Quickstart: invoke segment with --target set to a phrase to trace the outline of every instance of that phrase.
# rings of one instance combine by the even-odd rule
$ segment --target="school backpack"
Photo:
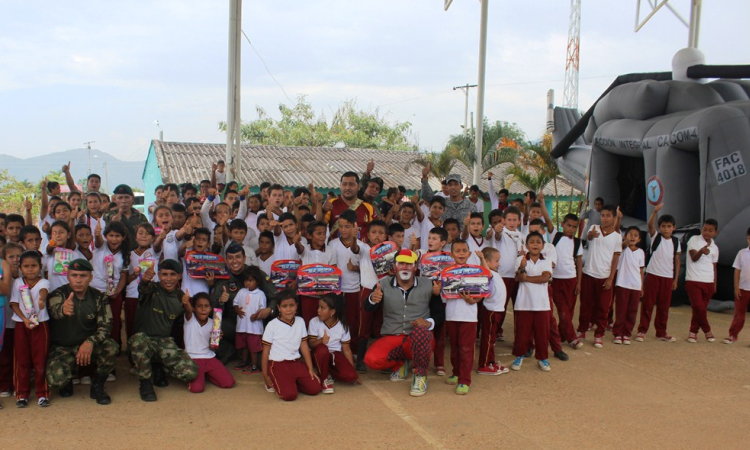
[[[573,258],[575,262],[575,260],[578,254],[579,249],[581,244],[581,240],[578,238],[573,237],[573,241],[574,239],[574,245]],[[559,232],[558,231],[553,238],[552,244],[556,247],[559,242],[563,236],[563,234]]]
[[[651,258],[659,246],[662,241],[662,235],[657,233],[657,236],[653,239],[649,248],[647,252],[646,264],[648,265]],[[673,262],[674,258],[677,254],[679,243],[678,237],[672,236],[671,239],[673,246]]]

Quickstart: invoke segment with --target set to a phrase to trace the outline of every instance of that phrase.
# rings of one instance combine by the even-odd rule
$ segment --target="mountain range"
[[[20,181],[27,180],[34,183],[39,181],[51,171],[56,172],[60,171],[63,165],[70,162],[72,175],[76,182],[87,177],[89,166],[89,150],[84,148],[64,151],[23,159],[0,153],[0,169],[7,169],[10,175]],[[109,192],[119,184],[127,184],[134,188],[143,189],[142,177],[145,161],[123,161],[108,153],[95,149],[91,149],[91,171],[101,176],[102,180],[102,190]],[[104,165],[106,161],[106,171]]]

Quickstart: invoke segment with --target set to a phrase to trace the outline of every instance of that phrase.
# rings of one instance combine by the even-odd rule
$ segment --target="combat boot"
[[[169,384],[167,377],[165,373],[164,368],[161,364],[152,364],[153,380],[153,385],[157,387],[167,387]]]
[[[366,339],[359,339],[358,346],[356,366],[356,371],[362,374],[367,373],[368,369],[364,362],[365,355],[367,350],[368,340]]]
[[[67,398],[73,396],[73,384],[71,379],[67,384],[60,389],[59,392],[60,397],[65,398]]]
[[[97,374],[90,388],[90,398],[96,400],[97,404],[102,405],[108,405],[111,403],[111,399],[109,395],[105,392],[104,385],[107,379],[107,375],[102,376],[102,375]]]
[[[140,385],[139,390],[140,396],[143,401],[149,402],[153,402],[157,401],[157,397],[153,387],[153,385],[150,379],[140,380]]]

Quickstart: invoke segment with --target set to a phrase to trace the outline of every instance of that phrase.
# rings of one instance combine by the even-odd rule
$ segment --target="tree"
[[[11,213],[25,214],[24,202],[27,198],[33,202],[32,217],[38,217],[40,205],[38,201],[33,201],[34,196],[39,192],[38,187],[26,182],[19,181],[9,174],[8,170],[0,170],[0,210],[6,214]]]
[[[438,153],[428,153],[422,154],[409,164],[409,166],[414,165],[421,167],[426,167],[429,163],[431,174],[439,180],[445,179],[452,171],[457,161],[450,152],[443,151]]]
[[[410,122],[392,122],[381,116],[379,110],[367,111],[358,109],[355,100],[349,100],[342,103],[334,114],[330,125],[323,114],[316,114],[310,102],[303,96],[298,96],[296,105],[291,107],[283,104],[279,104],[280,119],[276,120],[269,116],[263,108],[256,107],[258,119],[243,123],[241,127],[242,141],[254,145],[274,145],[320,147],[333,147],[340,143],[353,148],[370,148],[396,150],[417,150],[417,145],[412,133]],[[219,127],[222,131],[226,131],[226,122],[220,122]]]
[[[524,140],[525,134],[517,125],[502,121],[498,121],[490,125],[485,118],[483,129],[482,147],[481,172],[484,173],[501,164],[513,162],[520,147],[518,143]],[[476,158],[475,130],[471,130],[466,134],[451,135],[444,150],[454,158],[461,162],[469,169],[473,168]]]

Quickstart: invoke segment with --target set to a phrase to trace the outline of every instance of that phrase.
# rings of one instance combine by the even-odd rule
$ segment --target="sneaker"
[[[541,360],[537,361],[537,364],[539,368],[543,371],[551,371],[551,367],[549,362],[545,359],[546,360]]]
[[[707,332],[706,331],[705,335],[708,342],[715,342],[715,337],[711,331]]]
[[[112,372],[107,376],[106,380],[107,382],[111,382],[116,381],[116,374],[113,372]],[[89,382],[88,384],[92,384],[90,382],[90,378],[88,377],[84,377],[85,378],[89,378]],[[83,382],[83,377],[82,379],[82,384],[87,384]]]
[[[526,358],[533,356],[534,352],[534,348],[533,347],[528,349],[525,355]]]
[[[511,369],[515,371],[519,371],[521,368],[523,361],[525,357],[524,356],[520,356],[515,359],[511,366]]]
[[[635,338],[635,341],[642,342],[644,342],[645,338],[645,333],[643,333],[639,332],[639,334],[638,332]]]
[[[622,344],[625,345],[630,345],[631,343],[630,338],[626,336],[623,336],[622,339]]]
[[[50,406],[50,402],[48,398],[44,397],[42,397],[38,399],[38,406],[42,407],[46,407]]]
[[[558,359],[562,361],[567,361],[569,360],[569,356],[563,351],[562,350],[560,351],[554,352],[554,356]]]
[[[92,379],[91,381],[91,377],[87,376],[84,376],[80,378],[80,384],[83,385],[91,385]],[[113,379],[112,381],[114,381]]]
[[[737,341],[739,339],[735,336],[730,336],[721,341],[725,344],[731,344]]]
[[[595,329],[595,325],[592,323],[590,323],[588,329],[588,331],[593,331]]]
[[[434,369],[436,370],[436,375],[439,376],[445,376],[446,374],[445,367],[443,366],[438,366]]]
[[[459,395],[467,395],[469,392],[469,386],[465,384],[458,384],[455,390],[455,393]]]
[[[595,337],[594,342],[594,347],[597,348],[602,348],[603,346],[603,341],[602,337]]]
[[[613,340],[613,343],[618,345],[623,343],[623,340],[621,336],[615,336]]]
[[[427,376],[422,376],[414,374],[413,379],[411,384],[410,393],[411,396],[416,397],[423,396],[427,391],[428,385],[427,380]]]
[[[583,348],[583,343],[581,340],[577,339],[574,340],[569,343],[569,344],[572,348],[576,350],[581,348],[582,346]]]
[[[80,385],[81,383],[81,379],[79,378],[73,378],[72,381],[74,385]]]
[[[356,370],[358,373],[363,374],[367,373],[368,369],[363,360],[357,360],[356,365]]]
[[[692,343],[697,343],[697,333],[689,333],[687,340],[687,342]]]
[[[506,341],[505,340],[504,335],[500,334],[497,337],[497,341],[502,342]]]
[[[486,366],[487,367],[482,367],[478,368],[477,373],[477,374],[482,375],[492,376],[496,376],[501,374],[496,366],[495,366],[491,363]]]
[[[26,408],[28,405],[28,400],[24,398],[23,398],[16,400],[16,407],[19,408]]]
[[[612,332],[613,328],[613,323],[609,323],[606,327],[606,331]]]
[[[504,366],[500,365],[496,363],[493,363],[493,365],[499,373],[500,374],[504,374],[509,373],[510,369]]]
[[[241,372],[244,374],[256,374],[261,372],[261,369],[257,366],[248,366]]]
[[[265,390],[270,393],[275,393],[275,389],[271,386],[265,385],[265,382],[264,384]]]
[[[1,391],[0,394],[0,398],[7,398],[12,396],[12,391]]]
[[[250,364],[242,361],[240,361],[234,365],[233,370],[237,370],[240,371],[250,366]]]
[[[394,382],[405,381],[409,372],[409,364],[407,359],[400,368],[392,372],[390,376],[390,381]]]
[[[323,383],[321,393],[326,394],[332,394],[334,393],[334,389],[333,385],[328,382],[327,378]]]
[[[457,385],[458,383],[458,377],[454,375],[452,375],[447,378],[446,377],[445,383],[449,385]]]
[[[669,342],[674,342],[677,340],[672,336],[668,335],[664,335],[656,338],[658,341]]]
[[[580,332],[577,336],[577,340],[581,341],[585,340],[586,336],[586,333],[584,332]]]

